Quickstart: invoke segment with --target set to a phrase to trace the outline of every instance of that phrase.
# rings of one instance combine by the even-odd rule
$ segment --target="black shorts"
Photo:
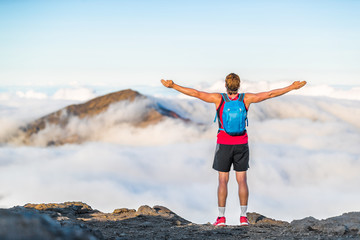
[[[223,172],[229,172],[232,164],[233,164],[233,169],[236,171],[244,171],[248,170],[249,166],[249,151],[248,144],[231,145],[217,144],[215,154],[213,166],[213,169]]]

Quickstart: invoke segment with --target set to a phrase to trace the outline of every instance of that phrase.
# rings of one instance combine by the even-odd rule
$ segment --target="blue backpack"
[[[246,132],[247,115],[247,111],[243,102],[244,97],[244,93],[240,94],[238,100],[230,100],[226,93],[222,93],[223,100],[221,104],[225,101],[222,116],[222,123],[219,115],[221,106],[218,108],[217,117],[219,117],[219,130],[224,131],[228,134],[232,136],[237,136],[242,135]],[[216,121],[216,116],[214,121]]]

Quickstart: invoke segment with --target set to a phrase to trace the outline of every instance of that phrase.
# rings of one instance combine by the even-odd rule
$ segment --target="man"
[[[209,93],[190,88],[180,86],[176,84],[171,80],[162,80],[161,81],[165,87],[172,88],[182,93],[202,100],[206,102],[215,104],[219,120],[219,130],[217,136],[217,145],[214,159],[213,168],[218,171],[218,192],[217,190],[219,215],[214,225],[219,226],[225,226],[226,222],[225,214],[225,210],[227,194],[227,186],[229,178],[229,172],[232,164],[236,174],[236,178],[238,185],[238,191],[240,202],[241,211],[240,220],[240,225],[248,225],[247,212],[248,199],[249,193],[247,183],[247,174],[249,158],[248,137],[246,131],[241,135],[233,136],[224,131],[222,119],[221,114],[223,110],[226,95],[223,96],[219,93]],[[257,103],[272,98],[277,97],[296,89],[303,87],[307,81],[296,81],[286,87],[265,92],[255,93],[245,93],[242,100],[247,112],[251,103]],[[239,100],[240,79],[238,75],[231,73],[225,77],[225,85],[227,92],[227,97],[231,100]]]

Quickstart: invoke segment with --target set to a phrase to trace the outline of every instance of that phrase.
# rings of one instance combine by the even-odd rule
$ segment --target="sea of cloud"
[[[142,205],[164,205],[185,218],[198,223],[213,222],[217,214],[216,188],[217,184],[217,173],[211,169],[215,145],[217,124],[213,123],[215,112],[214,106],[193,99],[155,94],[146,101],[139,101],[132,104],[115,104],[105,113],[92,120],[72,119],[67,130],[87,136],[88,142],[81,144],[69,144],[57,147],[29,146],[12,145],[4,143],[17,128],[37,118],[70,104],[81,102],[96,95],[91,89],[77,94],[73,99],[71,94],[61,97],[33,92],[22,95],[4,92],[0,93],[0,139],[3,143],[0,148],[0,208],[29,203],[74,201],[82,201],[101,211],[108,212],[121,207],[136,208]],[[250,106],[248,131],[251,156],[248,178],[250,190],[249,211],[255,211],[270,217],[289,221],[309,216],[324,218],[350,211],[360,211],[359,203],[360,193],[357,189],[360,182],[360,102],[356,95],[349,97],[358,88],[342,89],[332,88],[334,92],[348,91],[344,98],[319,91],[317,97],[310,94],[306,87],[299,92]],[[135,128],[126,123],[145,111],[148,101],[154,101],[174,110],[185,117],[191,119],[194,123],[186,123],[173,118],[145,128]],[[237,185],[232,171],[230,181],[226,214],[230,224],[237,224],[240,210],[237,195]],[[244,83],[245,88],[253,92],[266,90],[288,83]],[[61,129],[51,126],[43,139],[51,138],[51,133],[62,134]],[[220,83],[202,88],[211,91],[220,87]]]

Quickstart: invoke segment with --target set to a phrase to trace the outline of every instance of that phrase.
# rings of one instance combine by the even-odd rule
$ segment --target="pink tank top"
[[[248,136],[246,131],[243,135],[237,136],[232,136],[228,134],[224,131],[220,131],[219,129],[217,136],[217,142],[218,144],[233,145],[244,144],[248,143]],[[224,99],[222,99],[220,104],[217,110],[218,117],[219,119],[218,120],[222,122],[222,114],[224,106]],[[239,94],[233,99],[234,100],[235,100],[239,98]]]

